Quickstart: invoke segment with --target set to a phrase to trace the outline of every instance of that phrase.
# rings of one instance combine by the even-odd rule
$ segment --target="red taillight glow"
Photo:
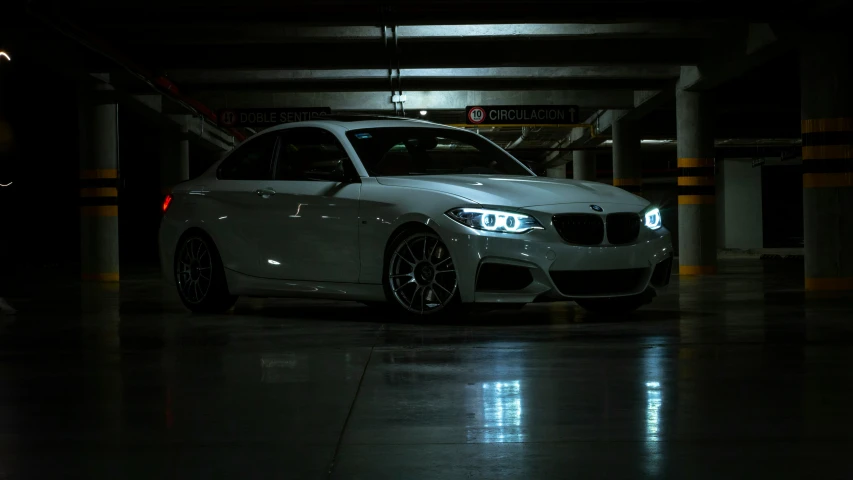
[[[172,195],[168,194],[165,198],[162,205],[162,210],[164,214],[167,210],[172,200]]]

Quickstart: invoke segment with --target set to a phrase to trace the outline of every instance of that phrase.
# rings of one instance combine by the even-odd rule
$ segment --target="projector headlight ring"
[[[528,232],[532,230],[545,228],[535,219],[531,216],[514,212],[500,210],[479,208],[456,208],[446,212],[447,216],[461,224],[475,229],[494,232],[519,234]]]

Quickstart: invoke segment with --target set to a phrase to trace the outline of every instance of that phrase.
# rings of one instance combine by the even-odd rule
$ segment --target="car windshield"
[[[421,127],[389,127],[354,130],[346,133],[368,173],[372,176],[443,175],[454,174],[472,174],[534,176],[530,171],[500,148],[476,134],[463,131],[439,128]]]

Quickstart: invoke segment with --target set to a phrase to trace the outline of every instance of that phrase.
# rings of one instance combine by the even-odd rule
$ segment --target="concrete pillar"
[[[642,180],[640,154],[640,137],[636,122],[624,120],[618,120],[612,125],[613,185],[638,195],[642,195]]]
[[[805,290],[853,290],[853,69],[851,39],[848,34],[816,29],[807,35],[800,52],[803,180],[805,272]]]
[[[176,136],[173,132],[164,132],[161,138],[160,174],[161,182],[161,193],[164,195],[168,194],[175,185],[189,179],[189,136],[188,129],[184,126]]]
[[[559,166],[547,169],[546,173],[548,178],[560,178],[564,179],[568,177],[566,177],[566,165],[564,164]]]
[[[679,270],[680,275],[699,275],[716,273],[717,238],[716,227],[716,208],[714,143],[712,119],[707,99],[700,93],[677,89],[676,94],[678,177],[678,224]]]
[[[596,154],[594,150],[576,150],[572,152],[573,156],[573,178],[577,180],[596,181],[597,176],[596,171]]]
[[[119,278],[119,244],[118,199],[119,176],[118,163],[118,107],[111,85],[101,83],[92,91],[81,92],[80,113],[81,152],[80,157],[80,192],[81,272],[83,280],[106,281],[118,282]]]

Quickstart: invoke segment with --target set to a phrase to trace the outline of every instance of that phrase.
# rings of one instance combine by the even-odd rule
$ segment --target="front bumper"
[[[668,284],[672,260],[672,246],[670,233],[664,228],[653,231],[643,226],[636,241],[625,245],[604,244],[592,246],[572,245],[563,240],[550,223],[551,214],[577,211],[577,205],[544,206],[540,211],[524,210],[533,214],[546,228],[523,234],[505,234],[481,231],[458,225],[446,225],[448,231],[443,232],[455,262],[458,275],[459,289],[463,303],[518,303],[639,295],[650,288],[660,290]],[[636,206],[602,205],[606,212],[625,211],[638,211]]]

